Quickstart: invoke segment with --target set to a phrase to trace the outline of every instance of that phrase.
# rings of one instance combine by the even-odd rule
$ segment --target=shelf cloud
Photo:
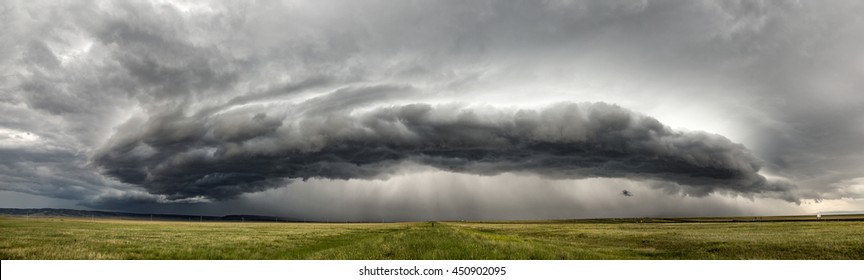
[[[367,179],[385,176],[399,171],[399,166],[407,161],[459,173],[495,175],[507,172],[540,174],[547,177],[573,179],[603,177],[662,180],[690,186],[686,194],[704,196],[719,189],[749,194],[759,194],[797,201],[786,185],[771,184],[758,173],[761,164],[743,145],[734,143],[724,137],[701,132],[680,132],[672,130],[653,118],[605,103],[561,103],[538,110],[524,109],[504,110],[486,107],[417,104],[376,108],[361,113],[351,112],[300,115],[289,118],[269,117],[265,114],[225,114],[217,116],[187,116],[180,112],[160,114],[116,134],[109,143],[94,156],[94,161],[104,173],[123,182],[140,186],[152,193],[179,199],[193,197],[224,199],[283,185],[293,179]]]

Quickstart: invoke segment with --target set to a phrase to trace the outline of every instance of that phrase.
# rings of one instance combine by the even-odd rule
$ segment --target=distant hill
[[[864,214],[864,211],[826,211],[824,212],[819,212],[816,214],[829,215],[860,215]]]
[[[48,217],[70,217],[93,218],[104,218],[125,219],[146,220],[150,219],[163,221],[167,220],[172,221],[244,221],[267,222],[296,222],[301,220],[283,217],[279,217],[255,215],[236,215],[216,216],[194,215],[164,214],[136,213],[101,211],[44,208],[38,209],[0,208],[0,215],[13,216]]]

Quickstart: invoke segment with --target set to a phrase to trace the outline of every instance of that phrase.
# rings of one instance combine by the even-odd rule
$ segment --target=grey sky
[[[3,1],[0,12],[0,144],[0,208],[32,200],[32,207],[74,206],[98,209],[190,213],[246,213],[334,219],[553,218],[602,216],[784,214],[864,209],[864,43],[864,3],[858,1],[117,1]]]

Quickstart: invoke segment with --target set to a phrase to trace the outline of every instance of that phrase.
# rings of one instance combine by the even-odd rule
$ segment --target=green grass
[[[864,221],[839,221],[823,222],[801,221],[771,222],[678,222],[666,220],[640,224],[637,220],[609,220],[485,223],[458,222],[440,223],[400,223],[366,224],[184,222],[165,222],[52,218],[0,218],[0,259],[864,259]]]

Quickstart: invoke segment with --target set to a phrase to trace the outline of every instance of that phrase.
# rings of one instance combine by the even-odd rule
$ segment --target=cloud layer
[[[864,71],[862,1],[801,2],[797,1],[418,1],[269,1],[265,2],[147,1],[92,1],[2,1],[0,10],[0,102],[0,190],[81,202],[86,206],[120,209],[149,203],[155,210],[171,203],[202,203],[216,207],[242,207],[230,202],[300,184],[299,180],[354,179],[386,181],[413,172],[415,165],[430,166],[453,176],[539,176],[545,179],[619,178],[648,185],[653,192],[694,196],[725,195],[790,201],[858,199],[864,174],[864,125]],[[611,196],[653,204],[652,195],[641,189],[634,197]]]

